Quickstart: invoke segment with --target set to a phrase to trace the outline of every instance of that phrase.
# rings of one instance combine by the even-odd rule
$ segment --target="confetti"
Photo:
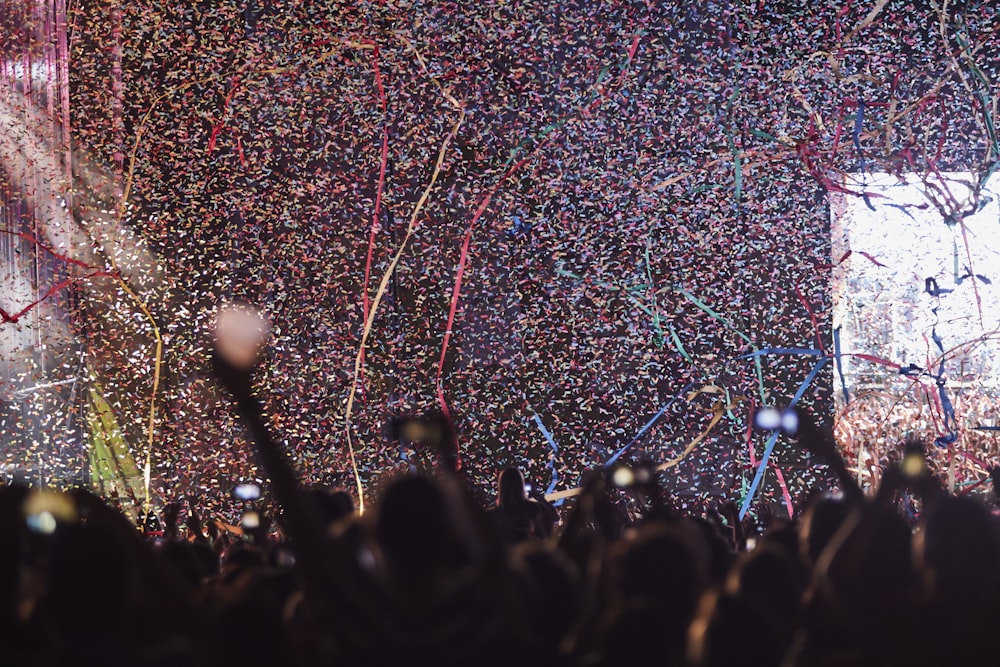
[[[991,299],[998,272],[984,258],[973,218],[997,210],[992,178],[1000,163],[993,91],[1000,75],[1000,31],[989,2],[947,10],[901,0],[792,6],[788,3],[412,3],[164,2],[46,4],[4,0],[0,5],[0,259],[4,288],[0,309],[0,464],[55,485],[120,479],[123,503],[162,505],[186,494],[234,520],[230,489],[242,481],[264,484],[232,407],[210,377],[211,321],[220,303],[252,302],[273,324],[256,382],[276,432],[305,480],[375,495],[382,481],[410,464],[385,428],[392,416],[443,407],[456,421],[463,471],[485,489],[510,464],[553,493],[576,487],[585,471],[618,460],[674,461],[666,481],[677,495],[799,507],[808,491],[832,484],[825,471],[790,444],[749,428],[753,407],[798,402],[835,419],[846,456],[868,486],[905,428],[948,440],[930,463],[961,488],[973,488],[1000,455],[992,409],[999,388],[990,379]],[[950,307],[972,327],[958,330],[943,316],[918,357],[842,324],[835,314],[860,270],[872,281],[918,280],[918,290],[895,302],[922,316]],[[857,203],[872,216],[897,214],[917,227],[902,257],[839,236],[838,218]],[[955,246],[930,268],[921,251],[937,228],[949,230]],[[135,463],[114,473],[109,422]],[[905,201],[881,185],[882,174],[917,188],[921,198]],[[686,399],[691,387],[720,386],[725,410],[713,413],[714,397]],[[89,454],[101,442],[100,466]]]

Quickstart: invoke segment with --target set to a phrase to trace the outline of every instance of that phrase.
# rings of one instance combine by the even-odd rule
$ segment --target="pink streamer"
[[[773,465],[783,496],[787,510],[789,519],[794,519],[794,510],[791,496],[780,468],[776,465]]]

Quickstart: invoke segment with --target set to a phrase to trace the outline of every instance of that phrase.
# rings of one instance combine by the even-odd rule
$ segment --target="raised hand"
[[[856,480],[849,472],[838,448],[831,429],[826,427],[820,427],[807,410],[800,406],[795,406],[794,411],[798,418],[798,426],[796,436],[799,445],[812,454],[823,458],[837,477],[840,486],[846,500],[853,504],[861,504],[864,500],[864,495]]]
[[[163,511],[163,517],[166,539],[171,540],[176,539],[177,535],[178,522],[181,506],[181,502],[174,502],[167,505]]]

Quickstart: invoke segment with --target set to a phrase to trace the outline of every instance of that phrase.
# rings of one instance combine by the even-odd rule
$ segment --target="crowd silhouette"
[[[250,388],[249,373],[216,359],[216,373],[233,396],[252,437],[278,511],[272,515],[250,497],[239,524],[201,516],[196,501],[172,503],[141,531],[119,511],[88,491],[47,492],[11,485],[0,490],[0,634],[0,665],[142,666],[483,665],[603,666],[640,664],[705,666],[1000,665],[991,631],[1000,612],[1000,531],[989,507],[968,497],[950,496],[928,467],[919,465],[919,443],[909,443],[901,464],[884,469],[875,495],[865,496],[847,470],[832,434],[800,409],[798,443],[831,468],[839,480],[840,494],[815,494],[795,521],[742,521],[732,502],[681,515],[671,503],[650,464],[637,462],[624,482],[612,471],[594,470],[562,517],[513,467],[499,471],[494,508],[483,508],[456,464],[451,426],[441,415],[419,418],[436,451],[434,469],[402,475],[388,484],[362,516],[344,490],[303,488],[283,451],[269,435],[266,419]],[[637,516],[624,514],[615,497],[627,493],[644,510]],[[918,499],[919,513],[903,511],[903,496]]]

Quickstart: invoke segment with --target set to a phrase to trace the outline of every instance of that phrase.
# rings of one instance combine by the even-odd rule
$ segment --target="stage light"
[[[772,407],[765,407],[758,409],[754,416],[754,424],[757,429],[767,431],[774,431],[779,430],[786,435],[793,436],[797,433],[798,427],[798,416],[793,409],[779,410]]]

